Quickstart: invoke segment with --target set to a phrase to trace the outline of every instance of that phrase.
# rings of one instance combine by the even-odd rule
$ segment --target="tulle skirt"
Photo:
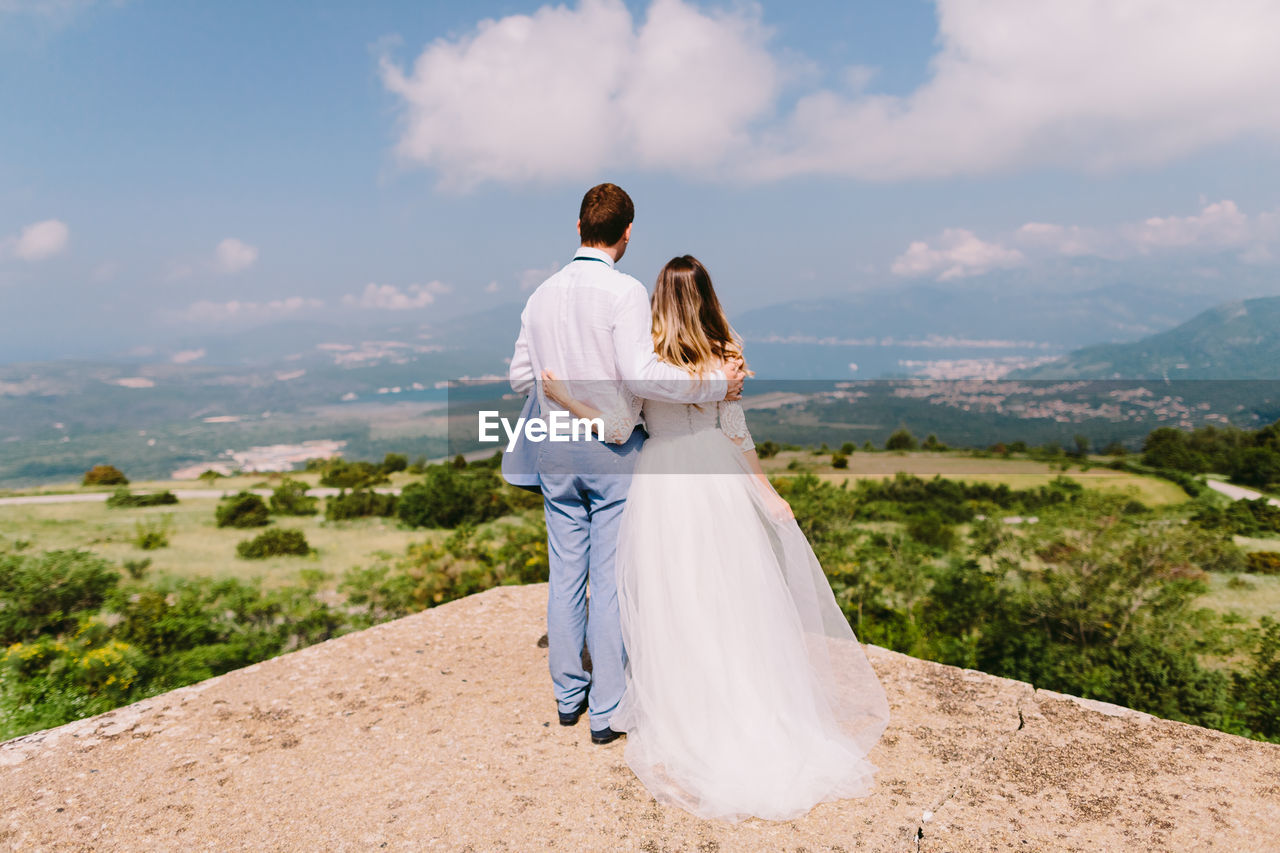
[[[886,695],[836,601],[813,551],[795,521],[771,516],[762,485],[749,473],[741,449],[716,429],[686,435],[648,439],[639,456],[619,532],[616,568],[621,625],[627,656],[625,694],[609,725],[628,734],[624,758],[655,799],[703,817],[737,821],[750,816],[778,820],[800,817],[819,802],[868,795],[877,768],[865,758],[889,722]]]

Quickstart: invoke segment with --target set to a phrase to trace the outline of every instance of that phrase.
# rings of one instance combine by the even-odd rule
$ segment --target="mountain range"
[[[1128,343],[1095,345],[1078,349],[1061,358],[1034,367],[1011,371],[1007,378],[1033,379],[1280,379],[1280,297],[1261,297],[1224,303],[1205,310],[1174,328]]]

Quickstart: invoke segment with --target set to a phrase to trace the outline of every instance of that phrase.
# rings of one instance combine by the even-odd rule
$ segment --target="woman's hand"
[[[542,374],[543,390],[547,396],[563,407],[568,408],[573,400],[563,381],[556,377],[550,369],[543,369]]]
[[[766,506],[771,516],[778,520],[794,520],[794,513],[788,502],[775,492],[771,488],[766,495]]]

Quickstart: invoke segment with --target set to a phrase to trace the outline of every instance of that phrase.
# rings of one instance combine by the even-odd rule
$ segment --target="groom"
[[[538,444],[535,475],[543,493],[550,566],[548,612],[549,665],[562,726],[574,725],[588,708],[592,743],[608,743],[620,736],[608,724],[624,690],[624,654],[613,570],[617,535],[636,455],[646,437],[639,425],[641,396],[675,403],[701,403],[740,398],[744,376],[740,361],[712,374],[710,382],[694,383],[683,369],[659,361],[652,344],[649,294],[638,280],[615,269],[630,241],[635,208],[626,191],[606,182],[588,190],[581,203],[578,226],[581,243],[572,260],[533,291],[521,316],[521,327],[509,369],[510,386],[518,393],[534,391],[543,410],[552,410],[534,383],[547,368],[579,389],[580,397],[609,412],[624,407],[634,425],[630,437],[620,444],[593,440]],[[589,675],[581,663],[584,638],[593,665]],[[586,596],[588,584],[592,595],[589,615]]]

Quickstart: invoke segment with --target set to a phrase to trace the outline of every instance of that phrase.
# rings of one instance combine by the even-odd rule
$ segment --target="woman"
[[[627,655],[625,693],[609,727],[627,733],[626,760],[654,797],[703,817],[736,821],[749,816],[779,820],[799,817],[820,801],[868,795],[876,769],[865,757],[888,724],[888,706],[883,690],[837,604],[819,564],[787,505],[769,483],[754,449],[740,403],[686,405],[645,401],[642,408],[649,437],[639,455],[618,536],[616,574],[622,632]],[[658,356],[687,370],[694,381],[743,351],[741,340],[728,324],[704,265],[688,255],[671,260],[659,275],[652,300],[652,331]],[[545,393],[578,417],[604,419],[606,437],[616,438],[631,429],[572,396],[565,383],[548,372],[543,374]]]

